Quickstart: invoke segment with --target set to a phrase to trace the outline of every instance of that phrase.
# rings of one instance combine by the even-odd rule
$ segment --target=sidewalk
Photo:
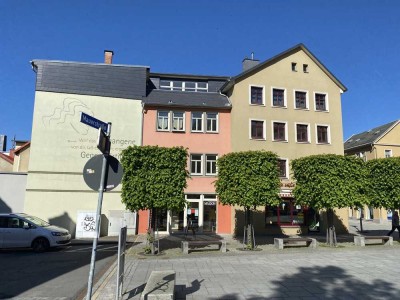
[[[360,248],[353,245],[353,235],[359,235],[359,220],[350,220],[350,234],[338,236],[338,247],[331,248],[324,245],[324,236],[315,236],[320,242],[318,249],[300,248],[276,250],[273,245],[273,236],[255,237],[259,251],[241,251],[241,243],[230,236],[223,237],[227,242],[228,253],[210,251],[192,252],[187,255],[182,254],[179,247],[183,236],[170,236],[160,241],[161,254],[156,256],[147,256],[142,253],[146,236],[137,236],[126,257],[125,265],[124,294],[122,299],[139,299],[152,270],[176,270],[175,293],[176,299],[361,299],[386,299],[397,298],[400,291],[400,270],[396,267],[400,248],[398,241],[398,232],[394,233],[394,247],[376,245]],[[116,264],[104,276],[92,298],[98,300],[115,299],[116,287]],[[391,227],[390,223],[378,224],[368,221],[363,221],[364,235],[377,235],[386,234]],[[210,237],[198,236],[198,239]]]

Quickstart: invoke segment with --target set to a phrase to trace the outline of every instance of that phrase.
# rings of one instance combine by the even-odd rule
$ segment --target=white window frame
[[[191,175],[200,176],[204,174],[204,163],[203,154],[193,153],[191,153],[190,156],[190,173]],[[192,167],[192,162],[195,161],[196,163],[200,162],[200,171],[198,172],[193,172]],[[200,156],[200,160],[193,160],[193,155],[197,155]]]
[[[185,115],[186,115],[184,111],[171,111],[171,129],[174,132],[185,132]],[[179,119],[178,120],[182,119],[182,123],[183,127],[182,129],[174,129],[174,123],[175,119]],[[176,112],[177,113],[182,113],[182,117],[175,117]]]
[[[293,72],[297,72],[297,62],[292,62],[291,65],[291,69]]]
[[[295,89],[293,92],[293,105],[294,109],[299,110],[309,110],[309,92],[307,90]],[[296,107],[296,92],[301,92],[306,93],[306,107],[304,108],[300,108]]]
[[[204,113],[205,114],[204,121],[205,121],[204,128],[205,132],[210,133],[218,133],[219,131],[219,114],[220,113],[216,112],[209,111]],[[207,126],[208,120],[208,114],[211,114],[209,113],[216,114],[215,123],[216,121],[216,126],[215,130],[208,130]],[[214,120],[213,118],[212,120]]]
[[[326,145],[331,144],[331,130],[330,125],[326,124],[315,124],[315,140],[317,145]],[[319,126],[323,127],[327,127],[327,134],[328,142],[326,143],[322,143],[318,142],[318,128]]]
[[[217,165],[218,155],[216,154],[206,154],[204,155],[205,163],[205,175],[210,176],[216,176],[218,174]],[[210,162],[215,164],[215,173],[210,172],[212,173],[207,172],[208,163]],[[213,160],[208,160],[208,156],[215,156],[215,161]]]
[[[326,92],[320,92],[316,91],[312,94],[314,95],[313,101],[314,100],[313,102],[314,106],[314,111],[319,112],[329,112],[329,100],[328,93]],[[325,95],[325,108],[327,109],[323,110],[317,110],[316,103],[316,94],[321,94]]]
[[[385,149],[384,152],[384,157],[387,158],[393,157],[393,153],[392,149]],[[387,153],[389,153],[389,156],[387,156]]]
[[[271,133],[272,141],[277,142],[288,142],[288,123],[287,121],[273,120],[271,122],[272,127],[271,129]],[[285,125],[285,139],[283,140],[276,140],[274,136],[274,123],[284,123]]]
[[[311,143],[310,123],[300,122],[295,122],[294,124],[294,128],[295,136],[294,136],[296,143],[303,144]],[[306,125],[307,127],[307,140],[306,142],[300,141],[297,140],[297,125]]]
[[[208,82],[202,82],[200,83],[205,83],[206,85],[206,87],[205,88],[199,87],[199,83],[201,82],[196,82],[196,92],[208,92]]]
[[[249,85],[249,104],[253,106],[265,106],[265,86],[263,85]],[[251,93],[252,87],[258,88],[262,88],[262,102],[261,104],[257,104],[251,103]]]
[[[200,132],[200,133],[204,132],[204,112],[194,111],[192,111],[191,114],[191,122],[190,124],[191,132]],[[193,130],[192,126],[193,122],[193,114],[196,113],[201,114],[201,120],[200,125],[201,123],[201,129],[199,129]],[[196,120],[198,120],[197,118]],[[197,125],[197,122],[196,123]]]
[[[170,120],[171,114],[170,116],[170,111],[164,110],[158,110],[157,113],[156,126],[156,130],[159,131],[166,132],[170,131]],[[166,112],[167,114],[167,129],[163,129],[161,128],[160,130],[159,125],[159,113],[162,112]],[[164,116],[163,119],[165,118]]]
[[[280,87],[271,87],[271,106],[275,108],[287,108],[287,92],[286,88]],[[275,106],[273,103],[273,93],[274,89],[281,90],[285,91],[284,92],[284,105],[282,106]]]
[[[287,158],[283,158],[279,157],[278,160],[286,161],[285,162],[285,166],[286,172],[285,170],[286,176],[283,177],[279,176],[279,178],[284,179],[288,179],[289,177],[289,159]]]
[[[249,138],[250,140],[259,141],[265,141],[266,139],[266,120],[258,119],[249,119]],[[263,122],[263,138],[260,139],[256,138],[252,138],[252,133],[251,135],[252,127],[252,121],[258,121]]]
[[[160,79],[160,83],[159,88],[163,90],[172,90],[173,86],[172,86],[173,84],[171,80]],[[161,81],[168,81],[169,83],[168,87],[167,85],[161,85]]]

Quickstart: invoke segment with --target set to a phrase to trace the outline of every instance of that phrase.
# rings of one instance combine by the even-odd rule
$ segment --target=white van
[[[36,252],[42,252],[51,247],[55,247],[69,244],[71,241],[71,234],[65,229],[57,226],[51,225],[47,222],[36,217],[21,213],[11,213],[7,214],[0,214],[0,248],[8,248],[31,247]]]

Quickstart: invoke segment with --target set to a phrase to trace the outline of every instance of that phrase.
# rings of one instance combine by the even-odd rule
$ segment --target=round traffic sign
[[[100,189],[101,178],[101,174],[103,162],[103,155],[96,155],[89,159],[85,165],[83,171],[83,176],[86,183],[90,188],[96,191]],[[104,191],[110,191],[119,185],[122,179],[123,173],[123,169],[121,163],[114,157],[108,154],[107,163],[106,174],[104,186]]]

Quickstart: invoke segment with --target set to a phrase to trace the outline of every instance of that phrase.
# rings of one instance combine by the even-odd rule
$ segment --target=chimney
[[[0,135],[0,152],[5,152],[7,147],[6,148],[7,142],[7,136],[5,135]]]
[[[242,63],[243,71],[248,71],[246,70],[250,69],[259,64],[260,61],[255,59],[254,58],[254,54],[252,51],[251,56],[251,58],[247,58],[243,59]]]
[[[107,64],[112,64],[112,60],[114,52],[111,50],[104,50],[104,63]]]

